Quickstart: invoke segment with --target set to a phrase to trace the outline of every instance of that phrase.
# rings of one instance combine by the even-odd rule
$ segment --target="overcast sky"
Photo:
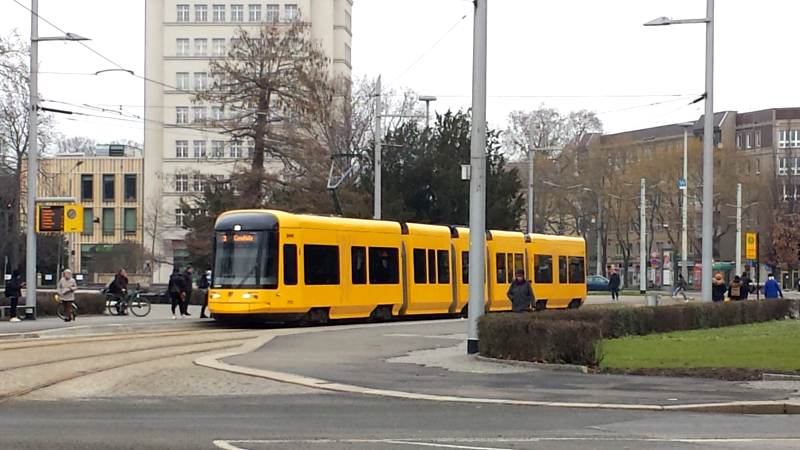
[[[502,127],[510,110],[530,110],[542,103],[561,110],[586,109],[598,111],[608,133],[697,119],[704,105],[686,105],[704,91],[705,28],[702,24],[644,28],[643,23],[663,15],[675,18],[699,18],[705,16],[705,0],[489,0],[488,116],[491,126]],[[422,94],[440,98],[432,107],[439,111],[470,107],[473,9],[471,0],[356,0],[353,9],[353,73],[357,76],[383,76],[384,86],[409,87]],[[795,86],[794,47],[800,0],[721,0],[716,2],[715,110],[749,111],[774,107],[800,106]],[[77,43],[48,42],[40,44],[40,91],[46,99],[81,105],[87,104],[125,112],[126,117],[143,116],[143,81],[121,72],[98,75],[84,75],[115,66]],[[64,30],[93,39],[87,45],[120,65],[144,75],[144,2],[140,0],[39,0],[40,15]],[[142,123],[88,117],[58,118],[59,131],[67,135],[87,135],[101,142],[124,138],[143,141]],[[30,14],[12,0],[0,0],[0,31],[5,35],[15,28],[29,37]],[[41,37],[61,34],[44,22],[40,22]],[[50,103],[46,106],[77,110],[69,105]],[[18,0],[29,7],[30,0]]]

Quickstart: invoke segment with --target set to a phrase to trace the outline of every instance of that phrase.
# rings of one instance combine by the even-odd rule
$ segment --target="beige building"
[[[203,191],[206,178],[213,176],[224,177],[234,171],[241,162],[249,143],[237,143],[198,124],[212,118],[221,111],[213,105],[193,104],[193,92],[207,88],[210,78],[208,73],[209,59],[225,57],[238,27],[256,28],[264,21],[291,21],[299,17],[310,22],[312,38],[318,41],[332,61],[330,74],[351,76],[352,0],[301,0],[257,2],[221,1],[210,2],[178,0],[146,0],[145,75],[149,81],[145,83],[145,210],[146,220],[155,225],[147,238],[155,240],[154,282],[166,282],[173,266],[187,263],[180,209],[180,199]]]
[[[38,197],[74,197],[84,208],[84,224],[82,233],[72,233],[65,236],[71,254],[68,265],[82,273],[106,273],[116,271],[115,267],[107,267],[109,259],[106,255],[119,249],[118,244],[143,244],[143,174],[144,162],[141,150],[122,146],[97,146],[94,154],[73,153],[40,159]],[[131,273],[145,270],[147,262],[139,257],[141,267],[125,267]]]

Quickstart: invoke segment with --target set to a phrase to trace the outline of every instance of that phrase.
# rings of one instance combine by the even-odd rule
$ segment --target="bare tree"
[[[513,111],[509,114],[507,126],[502,135],[502,142],[504,150],[509,157],[515,160],[524,159],[529,148],[562,147],[575,146],[586,133],[602,132],[602,123],[595,112],[583,110],[574,111],[564,115],[554,108],[549,108],[542,104],[534,111]],[[532,123],[534,128],[534,142],[530,143],[530,127]]]
[[[92,138],[84,136],[77,136],[67,137],[63,135],[59,135],[55,140],[55,146],[58,153],[68,154],[69,153],[86,153],[90,154],[94,152],[97,141]]]

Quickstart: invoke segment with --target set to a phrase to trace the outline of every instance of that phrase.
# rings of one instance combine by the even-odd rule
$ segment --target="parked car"
[[[596,275],[592,275],[587,278],[587,291],[609,291],[609,279],[602,276]]]

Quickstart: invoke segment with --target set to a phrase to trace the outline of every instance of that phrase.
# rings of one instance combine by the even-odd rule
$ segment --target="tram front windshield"
[[[277,231],[229,231],[216,233],[216,241],[213,288],[249,288],[272,289],[277,288],[278,278],[278,252]]]

